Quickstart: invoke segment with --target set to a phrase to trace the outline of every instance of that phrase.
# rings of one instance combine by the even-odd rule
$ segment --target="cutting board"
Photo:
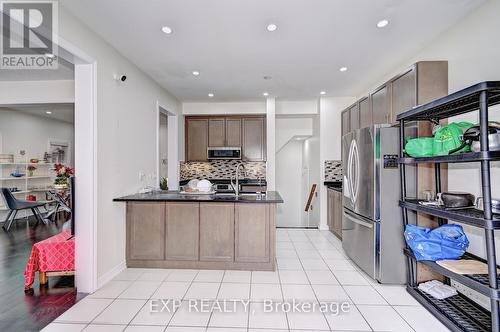
[[[488,274],[488,265],[479,261],[473,260],[469,260],[463,259],[465,260],[446,260],[436,261],[437,264],[455,273],[463,275],[468,274]],[[500,272],[500,270],[496,270]]]

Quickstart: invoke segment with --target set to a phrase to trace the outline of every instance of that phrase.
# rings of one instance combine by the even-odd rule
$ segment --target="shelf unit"
[[[13,163],[0,163],[0,187],[20,187],[18,191],[12,192],[17,198],[25,199],[24,195],[29,194],[41,194],[49,190],[53,183],[54,174],[53,173],[53,164],[49,163],[11,162]],[[34,176],[27,176],[29,166],[35,166],[37,169]],[[14,177],[9,174],[18,169],[26,176],[18,177]],[[0,211],[7,211],[8,209],[4,204],[3,199],[0,199]],[[36,200],[40,200],[39,196]],[[23,195],[22,198],[18,196]]]
[[[488,274],[480,275],[461,275],[453,272],[432,261],[419,261],[432,270],[458,282],[490,298],[491,313],[460,293],[444,300],[437,300],[418,289],[417,278],[417,262],[410,248],[406,247],[404,253],[408,260],[407,265],[409,278],[407,288],[408,292],[452,331],[500,331],[499,288],[500,280],[497,270],[498,266],[496,261],[494,230],[500,229],[500,215],[491,213],[491,162],[500,160],[500,151],[489,151],[488,132],[488,110],[490,106],[500,104],[500,81],[490,81],[477,84],[424,105],[415,107],[397,117],[400,127],[400,152],[399,157],[400,169],[401,199],[399,204],[402,209],[404,228],[409,222],[409,212],[422,213],[439,218],[439,224],[452,220],[483,229],[485,234],[486,253],[487,259],[485,260],[467,253],[460,259],[469,260],[478,260],[488,265]],[[469,163],[472,162],[481,163],[482,196],[484,197],[483,210],[473,208],[453,210],[435,206],[421,205],[418,199],[407,198],[406,177],[406,166],[425,163],[434,165],[436,193],[441,191],[441,165],[448,163]],[[405,135],[405,124],[417,121],[429,121],[436,124],[442,119],[479,110],[481,139],[481,151],[447,156],[419,158],[412,158],[404,155]]]

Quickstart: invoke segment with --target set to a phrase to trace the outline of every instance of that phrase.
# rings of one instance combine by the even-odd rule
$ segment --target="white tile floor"
[[[127,269],[96,292],[83,299],[45,328],[45,332],[62,331],[148,331],[183,332],[218,332],[339,331],[396,331],[437,332],[448,330],[413,299],[402,286],[379,285],[356,267],[344,254],[340,241],[329,232],[313,230],[293,230],[277,229],[277,256],[278,270],[273,272],[181,270]],[[309,303],[327,302],[350,303],[350,312],[337,314],[316,312],[308,313],[279,311],[270,313],[263,310],[263,301],[268,299],[279,301],[294,299]],[[215,301],[226,299],[243,299],[251,302],[248,311],[240,302],[230,313],[214,310],[204,313],[189,312],[189,304],[192,299]],[[173,299],[181,301],[181,306],[174,312],[152,313],[150,309],[157,299]]]

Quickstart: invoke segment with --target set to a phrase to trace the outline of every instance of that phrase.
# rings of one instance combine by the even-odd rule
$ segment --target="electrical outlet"
[[[451,280],[451,286],[454,287],[458,291],[489,311],[491,310],[490,306],[490,302],[489,298],[478,292],[454,280]]]

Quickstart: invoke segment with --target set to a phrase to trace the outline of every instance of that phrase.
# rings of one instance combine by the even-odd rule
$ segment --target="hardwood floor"
[[[0,331],[39,331],[69,308],[85,295],[77,292],[74,286],[74,277],[49,278],[49,287],[40,287],[38,281],[38,274],[34,284],[32,294],[24,294],[24,272],[33,244],[61,232],[63,220],[54,224],[34,226],[36,220],[30,220],[30,226],[26,226],[26,219],[19,219],[12,227],[9,233],[0,228]]]

